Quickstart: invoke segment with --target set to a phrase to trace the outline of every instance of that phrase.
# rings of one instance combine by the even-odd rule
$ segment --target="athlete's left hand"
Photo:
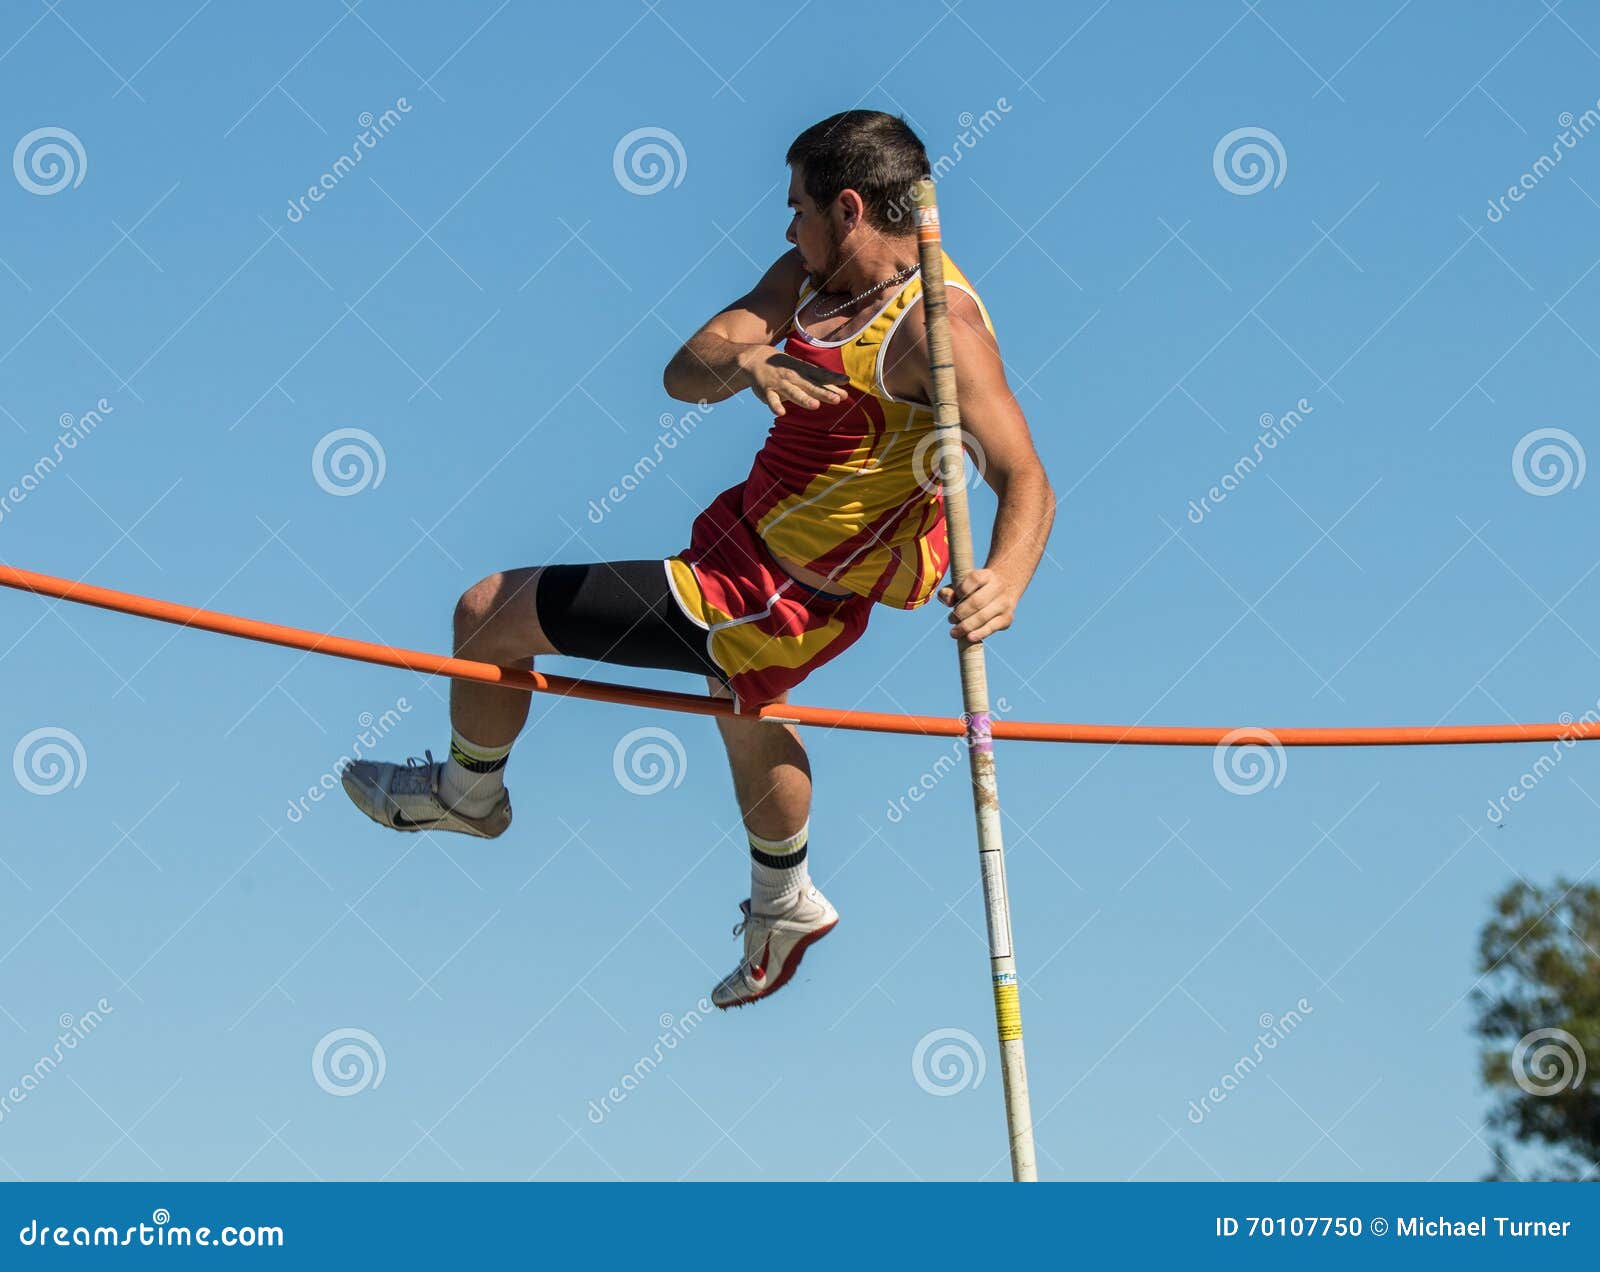
[[[992,569],[979,567],[969,571],[961,581],[958,599],[956,587],[948,585],[939,589],[938,598],[952,609],[949,616],[952,637],[977,642],[988,636],[1011,627],[1020,591],[1005,576]]]

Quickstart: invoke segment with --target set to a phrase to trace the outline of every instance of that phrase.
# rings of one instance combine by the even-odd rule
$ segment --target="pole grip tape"
[[[981,753],[993,753],[992,730],[992,716],[987,710],[969,713],[966,718],[966,739],[971,750]]]

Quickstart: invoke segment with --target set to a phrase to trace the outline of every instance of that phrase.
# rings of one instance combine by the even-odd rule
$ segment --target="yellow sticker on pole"
[[[994,984],[994,998],[999,1040],[1003,1042],[1021,1039],[1022,1035],[1018,989],[1014,980]]]

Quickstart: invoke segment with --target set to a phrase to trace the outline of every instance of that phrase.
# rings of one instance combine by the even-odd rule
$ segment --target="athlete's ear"
[[[865,202],[856,190],[848,188],[840,192],[835,203],[841,231],[847,232],[862,224],[865,218]]]

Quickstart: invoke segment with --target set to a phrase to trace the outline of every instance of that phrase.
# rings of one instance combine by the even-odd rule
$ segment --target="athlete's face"
[[[798,169],[792,168],[788,199],[792,215],[786,237],[789,242],[797,247],[813,285],[820,289],[826,288],[829,280],[838,270],[841,256],[838,232],[829,210],[821,209],[805,191],[802,176]]]

